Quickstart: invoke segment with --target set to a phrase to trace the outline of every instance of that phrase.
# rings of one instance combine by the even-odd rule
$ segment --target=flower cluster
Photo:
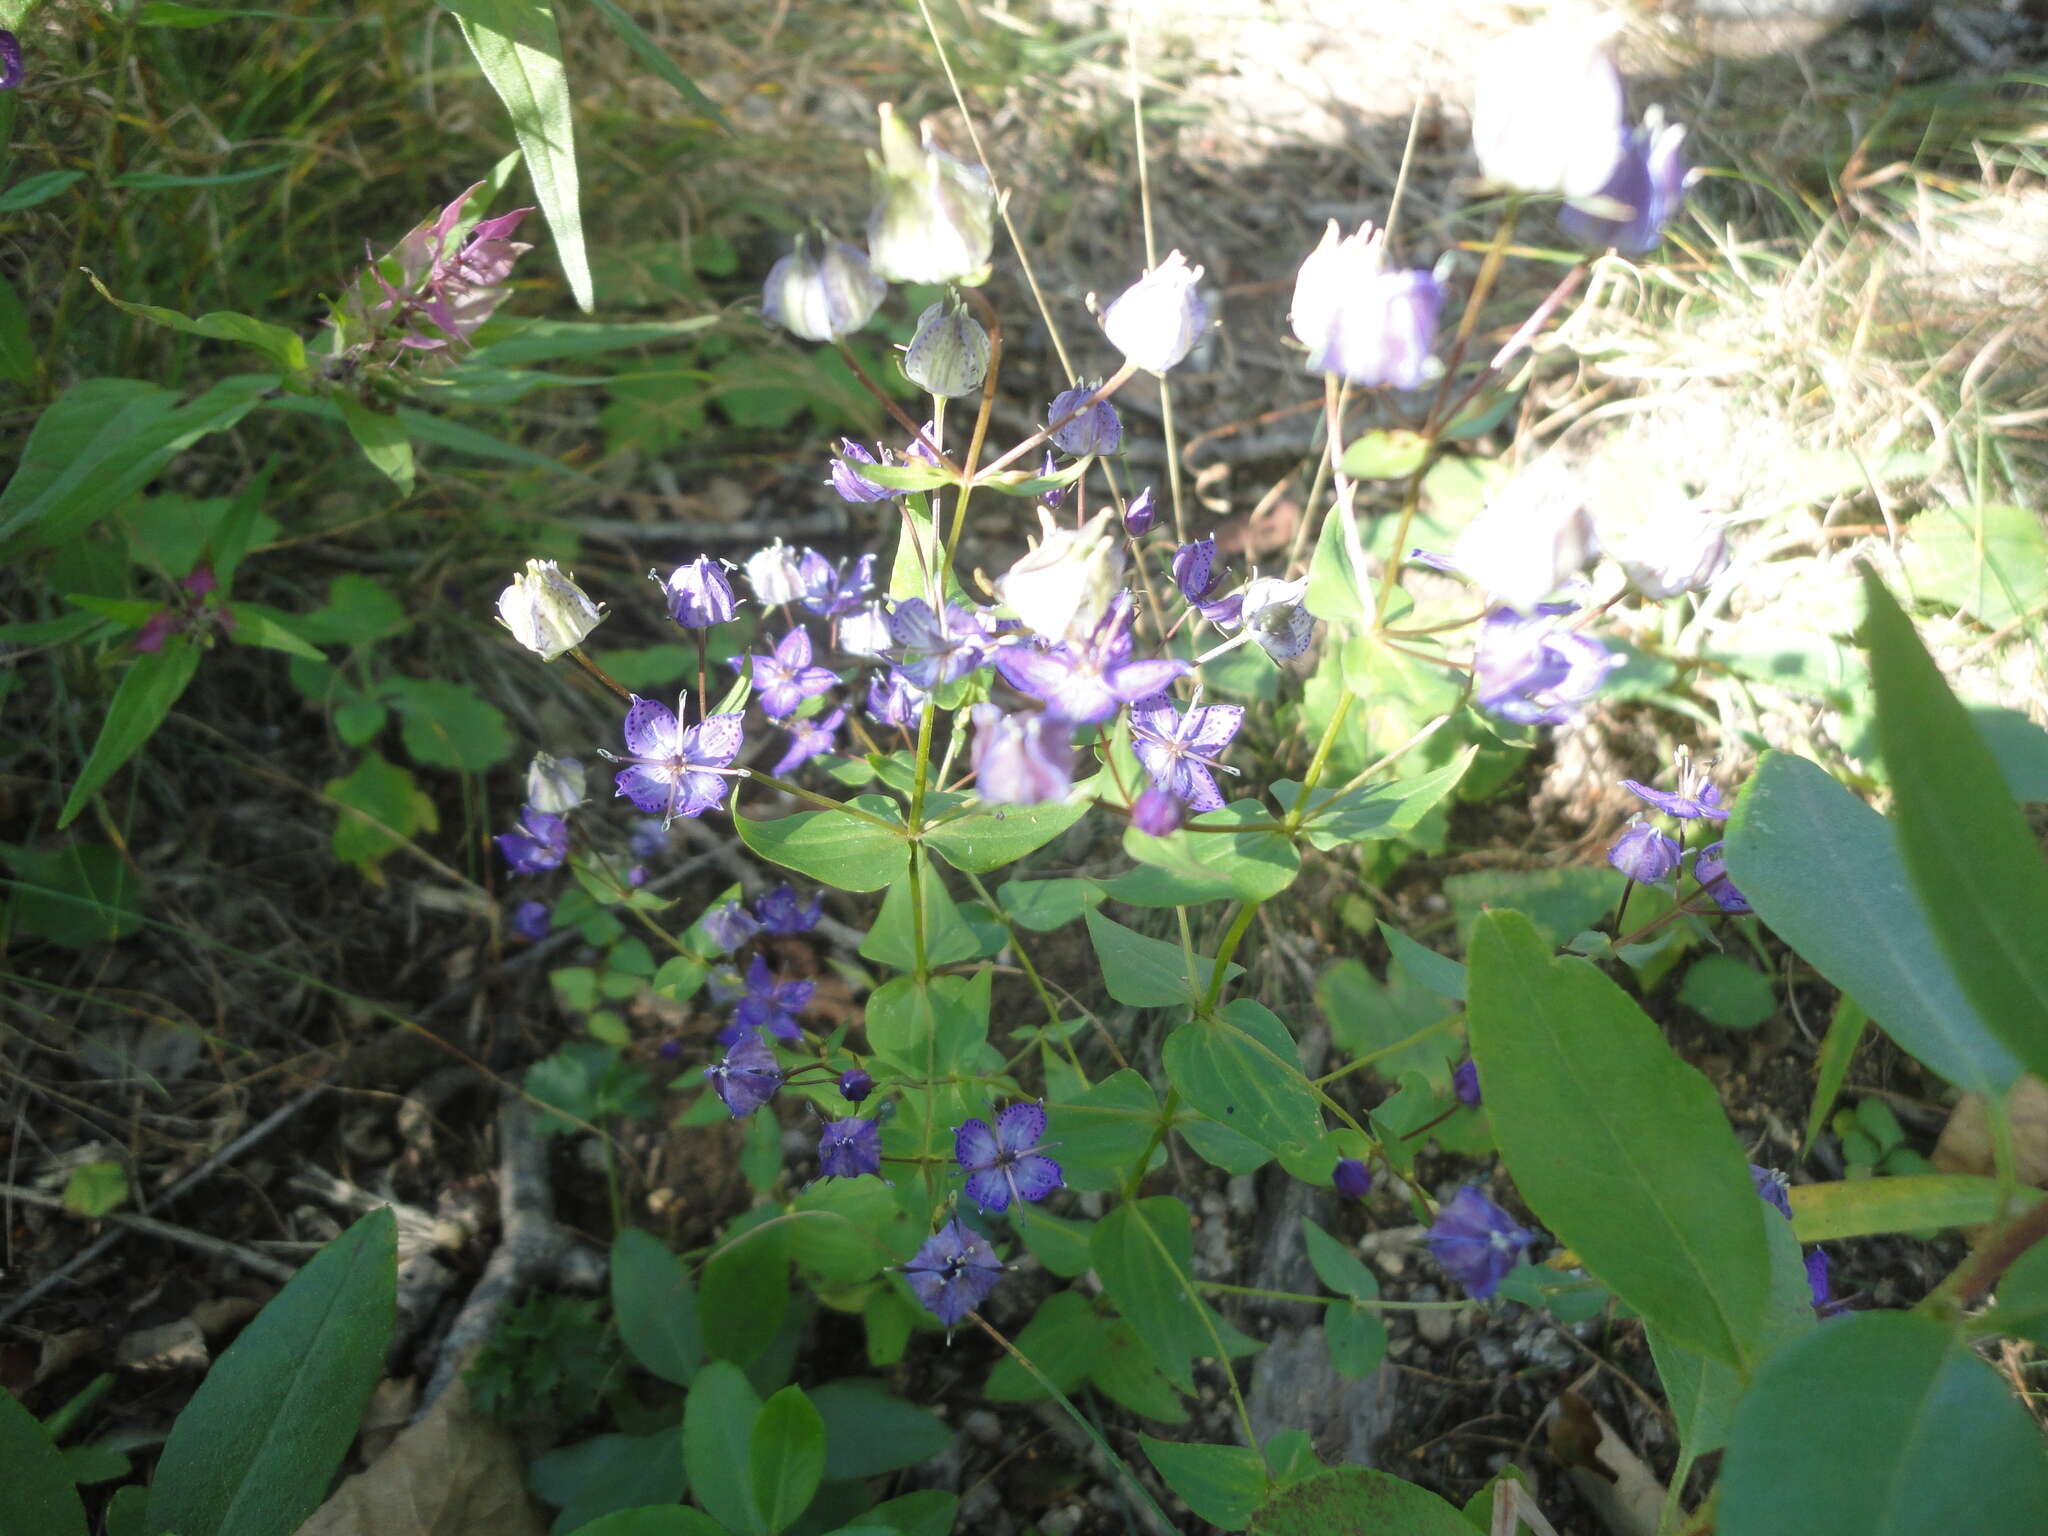
[[[546,753],[535,753],[528,766],[525,800],[512,831],[496,835],[494,842],[513,875],[533,875],[559,869],[569,855],[568,815],[586,801],[584,766],[576,759],[558,759]],[[545,902],[528,898],[515,908],[509,921],[514,934],[523,939],[534,942],[548,935],[551,911]]]
[[[1624,788],[1682,827],[1693,822],[1718,822],[1726,819],[1730,808],[1723,802],[1719,788],[1706,777],[1713,763],[1696,763],[1683,748],[1677,756],[1676,788],[1662,791],[1632,779],[1621,781]],[[1637,814],[1607,853],[1608,864],[1638,883],[1656,886],[1675,879],[1688,852],[1680,840],[1657,828]],[[1718,840],[1694,853],[1694,878],[1722,911],[1733,914],[1748,913],[1749,905],[1727,877],[1721,856],[1722,843]]]
[[[533,247],[512,238],[531,206],[479,221],[468,214],[469,205],[486,184],[479,181],[454,198],[434,218],[419,225],[383,257],[373,257],[332,318],[337,332],[336,356],[359,362],[389,353],[443,354],[469,342],[509,294],[508,279],[518,258]]]

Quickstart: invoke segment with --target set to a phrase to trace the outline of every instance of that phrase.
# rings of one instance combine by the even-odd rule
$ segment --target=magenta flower
[[[978,1307],[993,1290],[1005,1271],[999,1258],[981,1236],[955,1217],[930,1237],[903,1269],[904,1277],[921,1304],[950,1329]]]
[[[1442,1206],[1424,1241],[1446,1273],[1475,1299],[1490,1299],[1506,1275],[1516,1267],[1534,1238],[1475,1186],[1463,1186],[1454,1198]]]
[[[971,758],[979,798],[993,804],[1031,805],[1063,799],[1073,785],[1074,753],[1070,726],[1046,714],[1007,714],[994,704],[980,704],[972,712],[974,731]]]
[[[739,1002],[732,1023],[718,1034],[722,1044],[764,1028],[777,1037],[792,1040],[802,1037],[796,1016],[808,1005],[817,985],[811,980],[778,980],[758,953],[751,959],[745,979],[745,993]]]
[[[399,266],[400,280],[396,285],[387,279],[380,263],[373,262],[369,270],[385,298],[372,309],[373,316],[394,316],[408,327],[398,338],[400,346],[421,351],[445,350],[453,343],[468,341],[509,294],[506,282],[517,258],[533,247],[511,238],[531,206],[477,222],[459,249],[449,248],[468,201],[485,185],[479,181],[446,205],[434,221],[409,232],[390,255]]]
[[[829,669],[812,664],[813,650],[808,632],[799,624],[779,641],[770,655],[754,654],[734,657],[732,663],[736,672],[751,664],[751,676],[765,714],[778,719],[792,714],[805,699],[821,694],[837,684],[837,676]]]
[[[1041,1103],[1027,1102],[1010,1105],[997,1116],[994,1128],[979,1118],[967,1120],[955,1132],[955,1157],[966,1176],[966,1193],[985,1211],[1002,1212],[1015,1200],[1036,1203],[1064,1185],[1059,1163],[1043,1155],[1042,1142],[1048,1119]]]
[[[745,773],[729,767],[743,744],[743,716],[739,713],[716,714],[685,730],[676,715],[657,702],[636,696],[623,724],[628,765],[616,775],[617,792],[645,813],[662,815],[665,825],[680,817],[696,817],[717,806],[726,795],[721,778]]]
[[[881,1167],[880,1125],[875,1121],[851,1118],[826,1123],[821,1132],[818,1147],[821,1177],[828,1178],[880,1175]]]
[[[792,720],[789,725],[790,744],[771,770],[778,777],[786,775],[815,756],[834,752],[837,747],[837,731],[845,718],[845,709],[836,707],[828,715]]]
[[[1182,715],[1169,697],[1162,693],[1137,701],[1131,711],[1133,750],[1156,786],[1181,802],[1191,814],[1223,809],[1225,802],[1214,777],[1215,770],[1234,772],[1216,761],[1243,724],[1243,708],[1232,705],[1193,705]]]
[[[748,1115],[770,1100],[783,1083],[783,1075],[770,1048],[755,1033],[749,1033],[746,1038],[733,1045],[721,1061],[705,1068],[704,1076],[735,1118]]]

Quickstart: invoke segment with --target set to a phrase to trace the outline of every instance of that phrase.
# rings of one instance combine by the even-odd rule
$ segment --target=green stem
[[[876,814],[770,774],[750,770],[745,776],[752,782],[763,784],[815,805],[822,809],[834,811],[900,835],[904,831],[900,825]]]
[[[1232,957],[1242,941],[1262,903],[1248,901],[1242,905],[1221,943],[1199,1011],[1206,1014],[1214,1010],[1221,993]]]
[[[1217,1293],[1322,1306],[1334,1301],[1348,1300],[1367,1309],[1397,1311],[1464,1310],[1478,1308],[1481,1304],[1469,1300],[1411,1302],[1382,1300],[1377,1298],[1338,1297],[1296,1293],[1208,1281],[1196,1281],[1197,1286]]]

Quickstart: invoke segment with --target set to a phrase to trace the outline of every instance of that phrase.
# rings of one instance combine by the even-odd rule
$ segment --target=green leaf
[[[1335,1369],[1349,1380],[1362,1380],[1370,1376],[1384,1359],[1389,1341],[1384,1322],[1371,1311],[1348,1300],[1336,1300],[1325,1309],[1324,1333],[1326,1346]]]
[[[1341,465],[1344,474],[1353,479],[1405,479],[1426,461],[1432,445],[1428,435],[1404,429],[1387,429],[1363,433],[1346,446]]]
[[[1105,988],[1115,1001],[1139,1007],[1158,1007],[1195,1003],[1200,999],[1214,964],[1213,959],[1193,956],[1194,975],[1189,974],[1189,960],[1179,946],[1143,936],[1090,910],[1084,916],[1101,969]],[[1226,969],[1225,982],[1242,974],[1242,967],[1232,962]]]
[[[865,1025],[870,1048],[885,1062],[915,1076],[928,1077],[962,1069],[978,1054],[987,1037],[992,974],[985,969],[970,977],[941,976],[920,984],[914,977],[896,977],[873,992],[864,1007]]]
[[[881,890],[903,876],[908,866],[909,846],[896,802],[880,795],[855,796],[848,805],[882,819],[885,824],[831,810],[804,811],[766,822],[735,815],[733,824],[742,841],[759,856],[841,890],[857,892]]]
[[[415,486],[415,462],[411,442],[403,422],[396,413],[375,409],[347,393],[338,392],[328,397],[350,435],[371,465],[394,484],[402,496],[410,496]]]
[[[275,375],[238,375],[223,379],[183,406],[173,394],[154,385],[123,379],[88,379],[72,386],[37,418],[12,478],[0,494],[0,541],[14,541],[16,550],[45,547],[69,540],[147,485],[177,454],[203,436],[229,428],[281,383]]]
[[[1218,1316],[1195,1292],[1191,1275],[1192,1244],[1189,1206],[1168,1195],[1121,1203],[1097,1224],[1091,1239],[1091,1255],[1106,1292],[1146,1346],[1159,1368],[1182,1392],[1193,1392],[1192,1360],[1259,1347]]]
[[[790,1301],[787,1238],[783,1229],[749,1230],[733,1237],[705,1264],[700,1277],[700,1314],[706,1349],[716,1358],[744,1366],[758,1360],[780,1330]]]
[[[1377,927],[1389,947],[1394,961],[1408,977],[1424,988],[1442,997],[1461,1002],[1466,999],[1466,966],[1426,948],[1406,934],[1381,921]]]
[[[1999,765],[2014,800],[2032,803],[2048,802],[2048,733],[2019,711],[2009,709],[1971,707],[1971,719]]]
[[[488,80],[506,106],[540,204],[554,237],[557,254],[579,308],[589,313],[594,297],[581,222],[570,96],[553,9],[541,0],[440,0],[457,17],[464,36]]]
[[[1676,1418],[1685,1455],[1696,1458],[1723,1447],[1736,1408],[1748,1384],[1743,1375],[1725,1364],[1705,1359],[1669,1341],[1653,1326],[1645,1331],[1667,1399]],[[1759,1357],[1764,1359],[1816,1326],[1810,1288],[1799,1245],[1790,1223],[1779,1220],[1766,1223],[1772,1277]]]
[[[611,1250],[610,1285],[614,1316],[626,1348],[640,1364],[659,1377],[687,1387],[703,1363],[704,1354],[695,1293],[686,1264],[650,1233],[631,1228],[620,1231]]]
[[[647,1506],[674,1506],[688,1491],[680,1437],[672,1426],[660,1433],[647,1435],[605,1434],[560,1448],[536,1458],[528,1473],[529,1484],[538,1496],[560,1507],[556,1528],[579,1531],[618,1512],[636,1512]],[[722,1536],[722,1529],[713,1525],[713,1536]]]
[[[381,639],[394,638],[407,632],[413,623],[396,596],[383,583],[374,578],[351,573],[335,577],[330,586],[328,600],[321,608],[297,617],[294,626],[299,633],[315,643],[364,646]]]
[[[78,949],[124,937],[141,926],[134,876],[127,860],[115,849],[102,843],[75,840],[45,851],[0,846],[15,874],[10,914],[15,931]]]
[[[1104,1348],[1108,1325],[1086,1296],[1068,1288],[1048,1296],[1013,1342],[1018,1349],[1059,1392],[1071,1394],[1086,1380]],[[1029,1402],[1048,1397],[1047,1388],[1013,1359],[1003,1358],[991,1373],[984,1396],[999,1402]]]
[[[125,172],[111,177],[107,185],[130,190],[168,190],[231,185],[259,180],[291,168],[291,161],[282,161],[271,164],[237,171],[205,174],[188,174],[141,171]]]
[[[34,381],[38,356],[31,341],[26,309],[12,284],[0,277],[0,380],[26,386]]]
[[[62,1197],[65,1209],[82,1216],[97,1219],[117,1209],[128,1198],[129,1186],[124,1168],[117,1162],[101,1160],[77,1166],[68,1180]]]
[[[1448,877],[1443,888],[1458,918],[1458,929],[1469,955],[1474,925],[1488,909],[1510,907],[1522,913],[1547,943],[1559,948],[1581,932],[1592,927],[1614,908],[1620,889],[1620,876],[1604,866],[1519,870],[1484,870]],[[1632,911],[1649,892],[1639,889],[1632,904]]]
[[[928,828],[923,841],[960,871],[984,875],[1017,861],[1072,827],[1089,809],[1086,803],[1069,805],[1054,802],[1036,806],[994,806],[968,811]]]
[[[1140,1073],[1125,1067],[1071,1099],[1055,1097],[1049,1119],[1060,1142],[1059,1159],[1070,1183],[1083,1190],[1114,1188],[1135,1159],[1151,1144],[1160,1123],[1160,1108],[1155,1092]]]
[[[1433,1082],[1448,1085],[1451,1060],[1458,1050],[1449,1026],[1456,1010],[1444,996],[1411,982],[1405,974],[1390,974],[1389,984],[1381,985],[1360,961],[1345,958],[1328,967],[1316,981],[1316,999],[1336,1043],[1352,1061],[1369,1059],[1376,1075],[1395,1082],[1410,1072],[1419,1072]]]
[[[731,134],[732,127],[718,106],[686,75],[682,72],[663,50],[615,0],[591,0],[597,10],[614,28],[642,63],[720,128]]]
[[[160,651],[140,654],[128,669],[114,695],[90,755],[73,786],[57,821],[60,829],[69,825],[114,774],[148,742],[196,674],[202,653],[184,637],[172,637]]]
[[[792,1385],[777,1391],[762,1407],[751,1430],[748,1458],[751,1487],[766,1530],[775,1534],[785,1529],[810,1505],[821,1479],[826,1459],[826,1426],[821,1416],[799,1387]]]
[[[147,1529],[154,1536],[272,1536],[295,1530],[320,1505],[353,1439],[372,1390],[381,1376],[394,1321],[396,1278],[396,1221],[390,1206],[364,1216],[321,1251],[270,1301],[213,1366],[173,1426],[152,1481]]]
[[[1301,1223],[1309,1259],[1318,1277],[1326,1287],[1342,1296],[1365,1300],[1375,1300],[1380,1295],[1376,1279],[1351,1249],[1333,1237],[1311,1219],[1303,1216]]]
[[[1726,1536],[1920,1536],[1933,1531],[1969,1532],[1971,1536],[2033,1536],[2048,1505],[2048,1469],[2038,1429],[1998,1375],[1941,1323],[1913,1314],[1881,1311],[1836,1320],[1772,1357],[1737,1409],[1720,1478],[1716,1530]]]
[[[1079,918],[1085,910],[1100,904],[1103,894],[1101,887],[1090,881],[1069,878],[1042,880],[1012,879],[997,889],[997,899],[1004,912],[1019,926],[1035,932],[1049,932]]]
[[[576,1526],[569,1536],[726,1536],[725,1528],[702,1511],[677,1504],[669,1504],[614,1511],[587,1524]]]
[[[1981,1020],[1942,953],[1927,913],[1911,893],[1895,827],[1813,763],[1788,753],[1770,752],[1744,788],[1726,829],[1729,875],[1764,922],[1829,981],[1849,995],[1907,1052],[1958,1087],[2000,1098],[2020,1075],[2020,1063]]]
[[[215,312],[192,318],[172,309],[120,300],[110,293],[96,275],[87,270],[87,277],[102,298],[122,311],[187,334],[239,343],[253,348],[288,374],[301,377],[309,372],[303,339],[297,332],[236,312]]]
[[[953,1442],[953,1431],[931,1412],[892,1393],[884,1382],[857,1377],[823,1383],[811,1391],[811,1400],[824,1425],[824,1478],[833,1482],[877,1476],[914,1466],[942,1454]]]
[[[921,850],[912,856],[919,862],[927,967],[940,967],[973,958],[980,952],[979,941],[946,891],[943,882]],[[910,875],[908,871],[890,886],[881,908],[858,952],[865,958],[907,973],[917,968]]]
[[[1845,993],[1838,1000],[1827,1031],[1822,1041],[1815,1069],[1815,1085],[1801,1141],[1803,1152],[1810,1152],[1833,1109],[1848,1070],[1870,1021],[1855,999]]]
[[[1997,762],[1946,685],[1903,614],[1874,575],[1866,575],[1867,621],[1880,748],[1896,797],[1900,847],[1908,873],[1943,954],[1983,1022],[2031,1071],[2048,1075],[2048,944],[2048,866],[2020,808],[2007,792]]]
[[[1286,1160],[1304,1159],[1321,1140],[1322,1126],[1319,1102],[1301,1070],[1295,1042],[1284,1023],[1255,1000],[1239,998],[1214,1019],[1198,1018],[1176,1028],[1166,1039],[1162,1058],[1170,1080],[1185,1100],[1206,1115]]]
[[[323,654],[292,628],[293,617],[262,604],[240,601],[232,606],[234,625],[228,637],[238,644],[275,650],[316,662],[324,660]]]
[[[1979,1225],[1997,1219],[2006,1209],[2005,1192],[1995,1179],[1968,1175],[1925,1174],[1794,1186],[1789,1193],[1796,1235],[1802,1242],[1811,1243],[1897,1232],[1912,1232]]]
[[[1337,793],[1318,792],[1305,816],[1304,831],[1314,847],[1325,851],[1366,841],[1404,836],[1414,831],[1426,814],[1455,790],[1478,752],[1477,745],[1470,745],[1442,767],[1414,778],[1364,786]],[[1285,780],[1273,784],[1274,799],[1290,813],[1299,799],[1301,785]]]
[[[1076,1278],[1086,1272],[1089,1266],[1088,1247],[1091,1222],[1052,1215],[1033,1203],[1012,1206],[1009,1216],[1012,1227],[1031,1252],[1050,1272],[1063,1278]],[[1071,1160],[1062,1141],[1062,1160]]]
[[[0,1512],[0,1528],[10,1536],[87,1536],[86,1515],[61,1451],[54,1445],[40,1422],[23,1407],[11,1391],[0,1390],[0,1485],[6,1488],[6,1508]]]
[[[1472,1536],[1472,1529],[1455,1507],[1423,1488],[1384,1473],[1353,1467],[1343,1467],[1316,1474],[1277,1492],[1255,1513],[1249,1526],[1252,1536]]]
[[[1696,959],[1687,969],[1678,999],[1724,1029],[1751,1029],[1773,1016],[1778,1003],[1773,980],[1731,955],[1713,954]]]
[[[1999,1280],[1995,1297],[1998,1306],[1992,1312],[1977,1320],[1977,1326],[2026,1338],[2038,1345],[2048,1341],[2048,1244],[2037,1241],[2020,1256]]]
[[[509,320],[501,316],[489,323],[455,375],[459,379],[467,368],[506,369],[562,359],[587,357],[679,339],[718,325],[716,314],[677,319],[622,322],[565,321],[540,318]]]
[[[1257,1450],[1244,1446],[1169,1442],[1141,1433],[1139,1438],[1147,1456],[1167,1484],[1198,1517],[1226,1531],[1242,1531],[1272,1486],[1262,1454]]]
[[[1522,1196],[1537,1216],[1615,1293],[1678,1344],[1735,1367],[1752,1364],[1761,1336],[1770,1278],[1764,1219],[1773,1213],[1756,1198],[1744,1158],[1711,1085],[1673,1053],[1657,1028],[1613,982],[1585,960],[1553,957],[1533,926],[1520,912],[1483,914],[1474,930],[1468,1027],[1494,1133]]]
[[[698,1374],[684,1402],[682,1442],[689,1483],[696,1501],[730,1532],[758,1533],[765,1529],[750,1475],[753,1430],[762,1410],[761,1400],[738,1366],[722,1359],[709,1362]]]
[[[429,679],[392,678],[383,690],[401,716],[401,737],[408,752],[419,764],[478,773],[501,764],[513,755],[514,737],[503,713],[463,683]]]
[[[432,800],[418,789],[411,773],[368,751],[348,776],[326,782],[322,793],[341,810],[332,837],[332,847],[337,860],[353,865],[373,881],[382,881],[377,869],[381,860],[419,832],[435,830],[439,820]]]
[[[76,170],[54,170],[36,174],[25,178],[0,194],[0,213],[20,212],[55,197],[83,178],[84,173]]]
[[[952,1536],[960,1496],[944,1490],[921,1490],[886,1501],[871,1508],[863,1518],[905,1536]]]
[[[2048,599],[2048,535],[2037,512],[2013,505],[1928,508],[1913,519],[1902,542],[1901,560],[1915,599],[1957,607],[1985,626],[1996,630],[2039,612]]]
[[[1136,905],[1157,906],[1192,905],[1221,898],[1263,902],[1288,887],[1300,872],[1300,854],[1292,842],[1271,825],[1271,817],[1258,802],[1245,799],[1201,818],[1201,825],[1213,828],[1245,823],[1249,830],[1232,833],[1181,830],[1161,839],[1128,826],[1123,837],[1126,852],[1145,868],[1109,880],[1105,889],[1112,898]]]

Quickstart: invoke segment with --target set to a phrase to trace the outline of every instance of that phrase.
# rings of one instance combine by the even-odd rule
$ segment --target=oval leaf
[[[1186,1100],[1204,1114],[1284,1158],[1305,1157],[1322,1136],[1320,1105],[1299,1065],[1295,1042],[1284,1023],[1256,1001],[1240,998],[1214,1019],[1200,1018],[1179,1026],[1167,1039],[1162,1053],[1170,1081]]]
[[[752,1434],[762,1409],[761,1400],[738,1367],[726,1361],[712,1361],[699,1372],[685,1400],[682,1439],[689,1484],[697,1502],[729,1531],[757,1533],[764,1529],[749,1474]]]
[[[894,802],[878,796],[860,796],[847,803],[896,824],[884,825],[838,811],[804,811],[774,820],[754,820],[735,814],[734,825],[745,845],[764,858],[842,890],[862,892],[882,889],[902,877],[908,866],[909,845],[897,816]]]
[[[0,1528],[13,1536],[87,1536],[86,1515],[61,1451],[55,1446],[39,1421],[8,1391],[0,1389],[0,1484],[6,1488],[4,1511],[0,1511]]]
[[[1316,1474],[1279,1492],[1256,1512],[1249,1527],[1254,1536],[1472,1536],[1473,1528],[1459,1511],[1433,1493],[1387,1474],[1351,1466]]]
[[[755,1501],[768,1532],[780,1532],[801,1515],[816,1493],[824,1469],[826,1434],[823,1419],[802,1391],[793,1385],[780,1390],[764,1404],[753,1425],[749,1443],[749,1471]]]
[[[395,1216],[385,1206],[365,1216],[313,1258],[263,1310],[213,1366],[171,1431],[152,1483],[146,1528],[151,1536],[272,1536],[295,1530],[319,1506],[354,1437],[369,1395],[381,1375],[394,1321],[396,1277]]]
[[[613,1244],[610,1265],[612,1306],[624,1344],[639,1363],[665,1380],[687,1387],[704,1360],[695,1291],[684,1263],[654,1236],[638,1229],[623,1230]]]

